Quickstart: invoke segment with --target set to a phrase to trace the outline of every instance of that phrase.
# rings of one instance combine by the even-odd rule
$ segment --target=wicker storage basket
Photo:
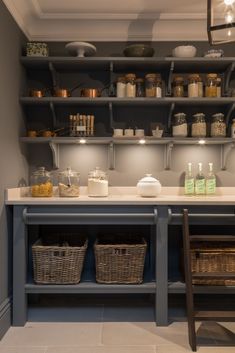
[[[122,238],[113,236],[113,237],[98,238],[94,245],[96,268],[96,281],[99,283],[113,284],[111,283],[128,284],[137,284],[143,282],[143,276],[144,266],[147,244],[144,238],[138,237],[122,237]]]
[[[231,247],[231,244],[219,244],[219,246],[215,244],[208,244],[201,245],[203,244],[194,244],[194,248],[191,251],[191,256],[192,272],[224,272],[226,273],[231,272],[235,272],[235,246]],[[209,278],[205,279],[201,278],[193,278],[193,284],[208,285],[235,285],[235,275],[233,279],[225,279],[221,278],[217,279]]]
[[[61,238],[53,239],[54,244],[48,245],[48,241],[44,243],[40,238],[32,247],[33,263],[34,275],[34,281],[39,284],[76,284],[80,282],[84,259],[87,247],[87,239],[75,237],[71,238],[71,235],[66,242],[66,237],[63,236],[63,241],[61,244]],[[58,240],[58,245],[56,241],[56,240]]]

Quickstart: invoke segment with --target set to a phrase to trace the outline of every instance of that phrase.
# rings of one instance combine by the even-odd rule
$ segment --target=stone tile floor
[[[9,330],[0,343],[0,353],[128,353],[185,353],[191,351],[188,344],[187,324],[182,309],[177,305],[171,310],[170,315],[178,317],[172,319],[168,327],[156,327],[154,320],[154,307],[152,302],[147,300],[128,300],[121,298],[116,299],[105,298],[94,301],[89,298],[78,299],[68,298],[67,306],[62,302],[57,301],[52,296],[44,302],[40,302],[40,306],[36,305],[31,306],[28,313],[28,321],[25,327],[13,327]],[[220,353],[235,352],[235,347],[227,347],[231,342],[235,345],[235,323],[197,323],[198,333],[198,353]]]

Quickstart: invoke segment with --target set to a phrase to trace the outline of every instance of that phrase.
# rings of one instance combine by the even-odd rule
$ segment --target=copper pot
[[[62,98],[66,98],[71,96],[71,92],[67,89],[61,88],[55,88],[53,92],[53,96]]]
[[[37,137],[37,131],[33,130],[28,130],[27,133],[27,137]]]
[[[100,97],[101,95],[101,91],[100,89],[92,88],[85,88],[81,89],[81,97],[86,97],[91,98]]]
[[[45,92],[44,90],[34,89],[30,89],[29,94],[32,98],[33,97],[41,98],[45,96]]]

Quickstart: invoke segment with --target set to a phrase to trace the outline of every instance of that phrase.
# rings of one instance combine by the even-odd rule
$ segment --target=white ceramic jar
[[[140,179],[138,183],[137,184],[137,194],[143,197],[154,197],[158,196],[161,192],[161,184],[158,180],[151,176],[151,174],[146,174],[144,178]]]

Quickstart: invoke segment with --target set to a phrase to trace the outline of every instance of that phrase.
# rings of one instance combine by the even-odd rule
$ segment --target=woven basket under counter
[[[37,240],[32,246],[33,265],[34,275],[34,281],[38,284],[77,284],[80,282],[83,265],[88,243],[86,238],[82,237],[74,237],[68,236],[68,242],[65,241],[66,237],[63,236],[63,242],[61,246],[59,245],[62,237],[58,236],[58,239],[53,238],[54,244],[48,244],[48,242],[44,243],[41,239]],[[55,241],[58,240],[58,245]]]
[[[217,272],[222,272],[226,273],[233,272],[235,273],[235,246],[231,247],[231,244],[225,243],[218,246],[207,243],[203,245],[201,244],[194,244],[194,248],[191,251],[191,256],[192,272],[202,272],[206,273]],[[193,284],[204,285],[218,285],[235,286],[235,275],[234,279],[218,278],[193,278]]]
[[[147,249],[147,244],[145,239],[141,237],[129,236],[120,238],[117,236],[107,236],[105,237],[101,237],[97,239],[94,245],[96,268],[96,280],[98,283],[115,284],[139,284],[143,282],[143,275],[146,251]]]

